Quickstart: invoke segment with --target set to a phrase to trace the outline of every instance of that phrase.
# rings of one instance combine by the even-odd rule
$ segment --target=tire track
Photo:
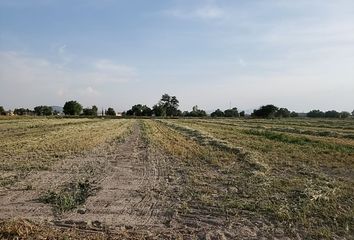
[[[147,143],[145,143],[141,135],[141,130],[139,125],[135,122],[131,134],[124,143],[115,143],[115,154],[109,156],[106,176],[101,180],[100,185],[102,188],[96,195],[88,198],[85,205],[86,213],[82,214],[76,212],[65,214],[62,219],[64,221],[70,220],[74,222],[89,222],[97,221],[112,228],[123,226],[129,226],[133,227],[140,226],[150,227],[155,226],[162,226],[161,219],[159,216],[159,204],[157,195],[154,189],[157,189],[160,179],[160,173],[156,162],[158,159],[150,154]]]

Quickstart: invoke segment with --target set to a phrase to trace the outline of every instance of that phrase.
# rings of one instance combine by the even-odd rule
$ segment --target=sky
[[[128,110],[134,104],[142,103],[150,106],[157,103],[163,93],[178,96],[181,110],[190,110],[195,105],[204,110],[226,109],[230,106],[249,111],[262,105],[271,104],[303,113],[312,109],[350,111],[354,110],[354,0],[155,0],[0,0],[0,104],[9,110],[20,107],[32,108],[38,105],[63,106],[67,100],[77,100],[85,107],[96,105],[100,108],[114,107],[118,111]]]

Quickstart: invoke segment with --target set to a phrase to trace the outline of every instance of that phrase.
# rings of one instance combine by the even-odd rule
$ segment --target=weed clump
[[[82,182],[72,183],[59,192],[51,191],[51,190],[47,192],[39,198],[39,201],[47,204],[51,204],[54,210],[59,213],[71,210],[84,203],[85,203],[86,199],[93,194],[94,189],[87,179],[86,181]]]

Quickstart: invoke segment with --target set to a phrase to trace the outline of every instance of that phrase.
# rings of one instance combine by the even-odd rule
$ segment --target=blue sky
[[[231,105],[246,110],[270,103],[298,111],[306,111],[316,108],[324,110],[332,109],[353,111],[354,103],[354,1],[348,0],[202,0],[131,0],[127,1],[103,0],[0,0],[0,104],[6,108],[25,107],[31,108],[37,105],[63,105],[67,100],[76,99],[86,107],[95,104],[99,107],[111,106],[120,111],[128,109],[132,104],[143,103],[151,105],[157,102],[163,93],[175,94],[180,101],[182,110],[190,110],[194,104],[206,110],[225,109]]]

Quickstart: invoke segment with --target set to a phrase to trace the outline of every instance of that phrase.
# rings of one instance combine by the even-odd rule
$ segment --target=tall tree
[[[175,95],[171,97],[171,96],[167,94],[163,94],[158,104],[154,105],[153,108],[153,112],[154,112],[156,116],[177,116],[181,114],[179,110],[178,111],[179,103],[179,102]]]

